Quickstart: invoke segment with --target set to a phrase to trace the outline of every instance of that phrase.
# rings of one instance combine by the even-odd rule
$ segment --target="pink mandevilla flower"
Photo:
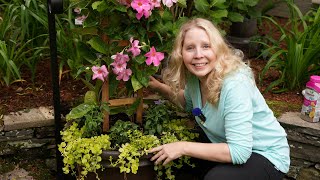
[[[161,5],[160,4],[161,0],[150,0],[151,8],[152,9],[154,9],[156,7],[160,7]]]
[[[127,52],[131,52],[133,54],[133,58],[134,57],[140,54],[141,50],[140,51],[139,40],[133,40],[133,38],[130,38],[131,48],[128,49]]]
[[[131,3],[131,7],[137,11],[138,13],[142,13],[144,11],[148,11],[152,8],[151,7],[149,3],[149,0],[133,0]]]
[[[170,8],[173,4],[173,3],[177,3],[177,0],[162,0],[163,4],[168,7]]]
[[[110,64],[113,66],[113,69],[112,69],[115,74],[117,74],[121,72],[126,69],[127,63],[124,63],[114,62]]]
[[[81,12],[81,8],[80,7],[76,7],[74,10],[74,11],[76,14],[80,14]]]
[[[164,53],[158,52],[156,52],[156,49],[154,47],[153,45],[149,52],[145,54],[145,57],[147,57],[146,61],[145,61],[147,65],[151,65],[151,62],[152,64],[153,62],[154,66],[159,66],[161,61],[164,59]]]
[[[132,72],[132,70],[130,69],[126,69],[122,71],[117,74],[118,76],[115,78],[118,80],[128,81],[130,76],[131,76]]]
[[[105,77],[106,79],[109,73],[105,65],[100,66],[102,67],[97,66],[93,66],[92,68],[93,74],[94,72],[92,79],[92,80],[96,79],[100,79],[100,80],[104,81]]]
[[[121,53],[117,53],[116,55],[112,55],[111,58],[115,60],[115,62],[122,64],[128,62],[129,60],[129,56],[127,54],[123,54],[123,52],[119,52]]]

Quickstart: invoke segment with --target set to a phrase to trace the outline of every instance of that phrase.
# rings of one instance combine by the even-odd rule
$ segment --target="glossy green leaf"
[[[135,91],[139,90],[139,89],[143,88],[143,86],[140,82],[140,81],[137,80],[135,76],[132,76],[131,79],[131,83],[134,90]]]
[[[203,13],[207,12],[210,8],[209,4],[207,0],[194,0],[195,9],[198,11]]]
[[[69,114],[66,115],[66,121],[69,121],[74,119],[78,119],[84,116],[90,111],[96,107],[95,105],[89,104],[83,104],[85,103],[81,104],[71,110]]]
[[[104,43],[100,37],[95,36],[95,37],[92,38],[86,43],[90,44],[91,47],[97,51],[104,54],[107,54],[107,47],[105,43]]]

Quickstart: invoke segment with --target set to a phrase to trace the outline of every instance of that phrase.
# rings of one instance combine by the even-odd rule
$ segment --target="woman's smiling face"
[[[185,35],[182,47],[182,55],[184,63],[186,67],[189,71],[200,79],[200,81],[205,80],[208,74],[212,71],[214,67],[214,63],[216,59],[216,55],[213,49],[212,50],[210,39],[205,30],[195,27],[187,31]]]

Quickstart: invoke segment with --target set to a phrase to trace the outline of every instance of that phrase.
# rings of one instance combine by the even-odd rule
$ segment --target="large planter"
[[[118,158],[119,152],[117,151],[103,151],[102,155],[102,160],[101,164],[104,169],[103,171],[99,170],[97,173],[100,179],[103,180],[155,180],[156,178],[156,172],[154,169],[154,163],[149,160],[152,156],[152,154],[146,155],[145,155],[140,158],[139,167],[137,174],[129,173],[120,173],[120,169],[117,167],[112,167],[109,162],[110,156],[115,160]],[[92,173],[89,173],[85,179],[88,180],[96,180],[96,174]]]
[[[247,58],[249,58],[257,55],[258,50],[258,46],[257,43],[254,43],[251,41],[255,39],[253,39],[257,34],[257,19],[249,19],[245,18],[243,22],[239,22],[233,23],[230,27],[229,32],[227,38],[228,42],[232,44],[234,47],[243,51]]]

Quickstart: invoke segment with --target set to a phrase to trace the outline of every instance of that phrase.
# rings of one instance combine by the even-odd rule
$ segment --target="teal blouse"
[[[258,88],[256,86],[250,68],[246,67],[238,70],[229,75],[224,79],[219,99],[218,106],[214,106],[208,102],[202,107],[199,81],[196,76],[189,76],[184,95],[186,100],[186,110],[189,111],[197,107],[201,109],[207,120],[202,124],[200,118],[196,117],[196,120],[201,128],[202,128],[212,143],[228,143],[233,164],[243,164],[248,160],[252,152],[261,154],[274,164],[277,169],[284,173],[288,173],[290,162],[290,152],[285,132],[266,103]]]

